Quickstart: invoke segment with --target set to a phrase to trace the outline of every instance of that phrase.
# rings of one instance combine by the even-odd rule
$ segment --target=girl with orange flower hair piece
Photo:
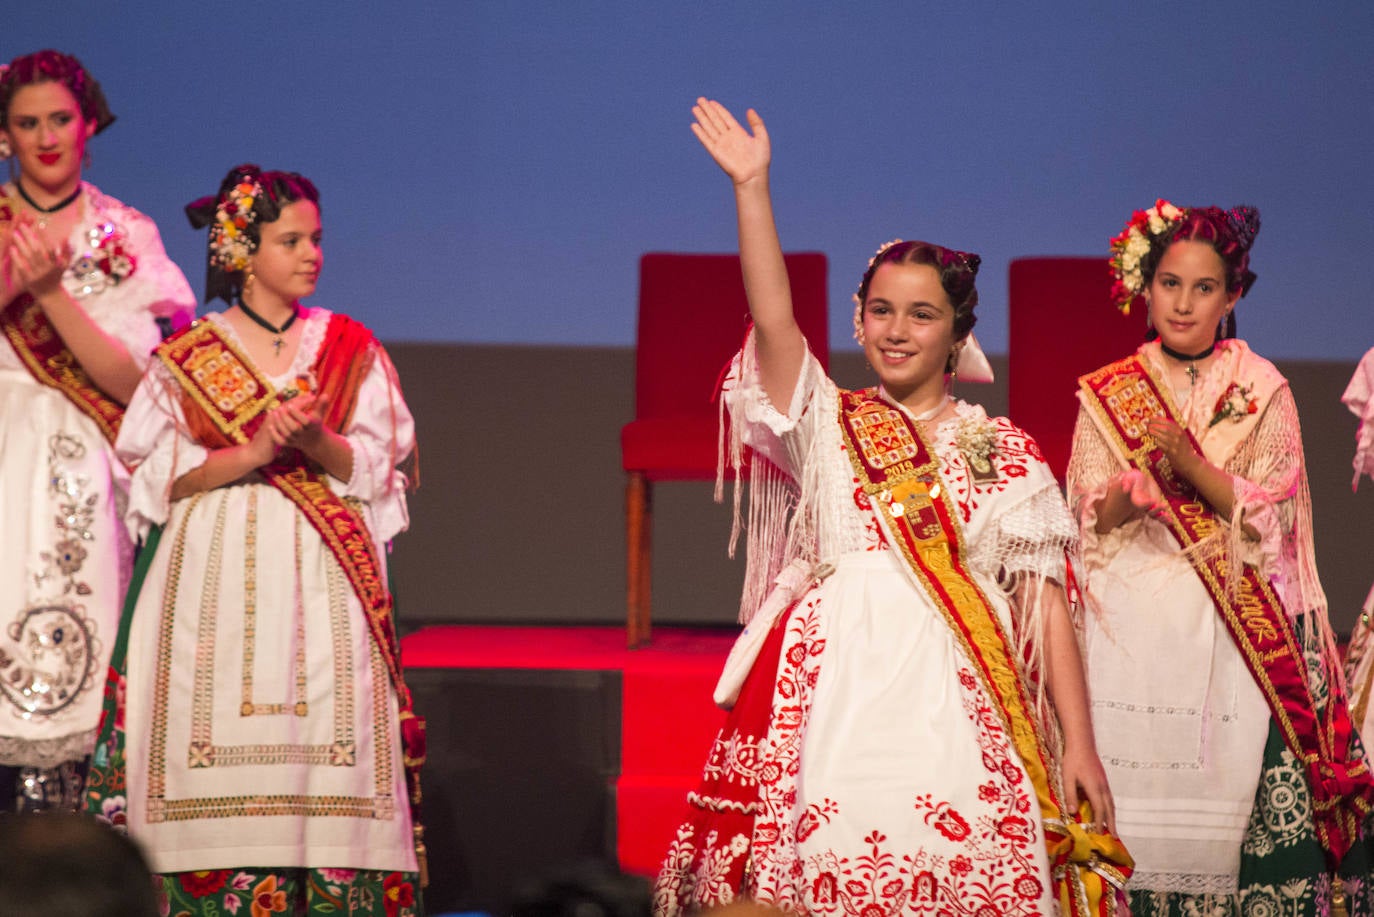
[[[414,451],[414,426],[386,352],[366,328],[344,315],[300,303],[314,292],[323,263],[319,194],[301,175],[242,166],[229,171],[217,194],[187,206],[193,226],[209,226],[207,291],[232,303],[166,339],[135,393],[116,447],[133,472],[128,523],[146,538],[107,690],[106,718],[93,763],[88,809],[127,826],[149,855],[173,914],[348,914],[390,917],[419,915],[420,849],[410,779],[424,755],[397,653],[386,567],[387,543],[407,526],[406,476],[398,466]]]

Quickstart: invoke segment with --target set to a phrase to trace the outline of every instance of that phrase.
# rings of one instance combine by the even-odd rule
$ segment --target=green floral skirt
[[[1324,917],[1330,912],[1332,881],[1313,827],[1311,799],[1304,773],[1284,743],[1276,726],[1271,723],[1257,795],[1243,840],[1238,890],[1234,895],[1200,895],[1142,890],[1130,892],[1132,917]],[[1350,917],[1374,917],[1374,865],[1367,836],[1349,852],[1340,869]]]
[[[225,914],[264,917],[275,914],[296,915],[333,915],[337,917],[418,917],[421,913],[416,875],[410,873],[340,869],[281,869],[247,868],[175,873],[160,876],[163,913],[173,917],[220,917]]]

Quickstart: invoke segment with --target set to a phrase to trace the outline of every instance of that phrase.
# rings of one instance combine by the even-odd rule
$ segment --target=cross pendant
[[[274,348],[274,355],[279,356],[281,350],[284,345],[283,339],[279,336],[275,337],[271,343]]]
[[[1186,366],[1185,371],[1190,380],[1190,385],[1195,385],[1197,376],[1197,369],[1195,363],[1190,361]]]

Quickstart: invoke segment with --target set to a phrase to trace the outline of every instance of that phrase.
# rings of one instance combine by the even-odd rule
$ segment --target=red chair
[[[627,637],[630,648],[646,645],[650,637],[652,482],[662,480],[711,480],[716,472],[718,407],[713,397],[722,372],[743,341],[750,317],[737,254],[648,253],[641,257],[636,364],[636,418],[621,430],[622,464],[628,475],[626,500],[627,578]],[[827,262],[822,253],[794,253],[785,255],[797,320],[813,351],[824,365],[828,361]]]
[[[1145,318],[1141,304],[1133,307],[1130,315],[1122,316],[1110,301],[1111,280],[1106,255],[1099,257],[1038,257],[1012,260],[1009,279],[1009,417],[1035,438],[1060,482],[1065,478],[1078,406],[1076,396],[1077,378],[1111,361],[1129,355],[1144,340]]]

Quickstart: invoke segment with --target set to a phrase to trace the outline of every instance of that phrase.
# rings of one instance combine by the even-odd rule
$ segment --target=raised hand
[[[771,149],[768,135],[761,117],[751,108],[745,113],[750,130],[745,129],[723,105],[713,100],[699,97],[692,110],[695,121],[691,126],[692,131],[716,162],[737,186],[754,180],[766,178],[771,158]]]

